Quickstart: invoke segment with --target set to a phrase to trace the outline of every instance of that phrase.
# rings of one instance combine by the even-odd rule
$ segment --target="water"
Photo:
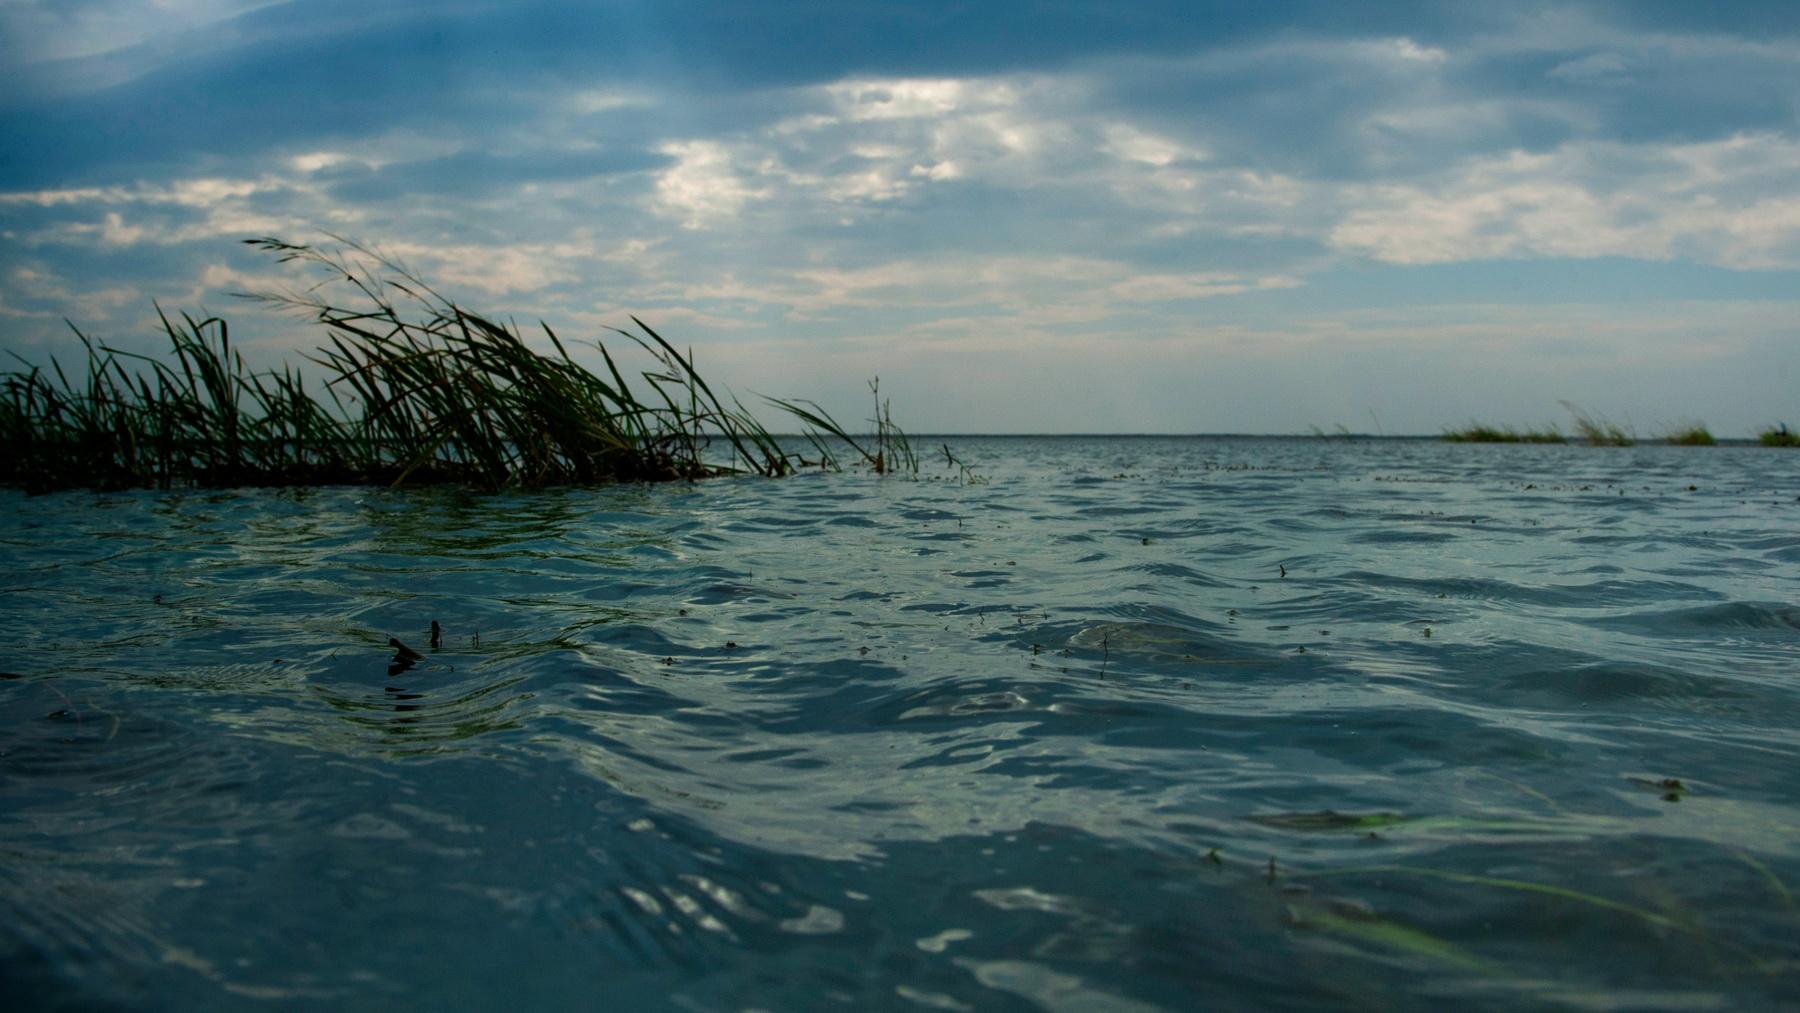
[[[100,1010],[882,1009],[1619,1008],[1774,1008],[1800,992],[1800,454],[1746,447],[1601,449],[1336,440],[968,439],[956,443],[989,484],[847,475],[486,496],[440,489],[1,495],[6,572],[0,636],[0,1008]],[[391,634],[428,656],[390,675]]]

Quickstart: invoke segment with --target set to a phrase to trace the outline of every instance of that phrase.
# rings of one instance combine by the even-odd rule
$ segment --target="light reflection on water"
[[[455,491],[319,490],[6,496],[0,763],[0,994],[8,1008],[289,1007],[478,1009],[606,1003],[632,1008],[1154,1008],[1461,1004],[1665,1007],[1774,1005],[1800,987],[1800,589],[1800,456],[1756,448],[1468,447],[1423,441],[1010,439],[957,441],[990,485],[835,476],[485,496]],[[390,674],[391,635],[426,657]]]

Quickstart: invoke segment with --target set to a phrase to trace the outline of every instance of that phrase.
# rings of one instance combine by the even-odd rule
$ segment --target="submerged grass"
[[[312,287],[249,297],[304,312],[326,330],[326,342],[308,359],[325,370],[322,385],[312,387],[290,366],[260,372],[248,368],[223,318],[157,313],[173,354],[166,360],[113,349],[75,330],[85,352],[85,369],[71,378],[59,361],[0,374],[0,438],[12,452],[0,466],[0,482],[36,490],[63,488],[459,482],[487,488],[684,479],[745,473],[779,477],[802,468],[838,469],[840,448],[878,473],[918,470],[918,459],[873,382],[876,406],[872,435],[855,437],[812,401],[764,399],[801,423],[812,457],[786,449],[736,398],[721,399],[695,369],[692,359],[634,316],[635,331],[616,332],[652,358],[634,389],[605,345],[593,341],[606,375],[579,365],[550,325],[540,324],[556,354],[533,351],[517,330],[460,306],[393,261],[351,241],[324,248],[265,238],[245,242],[324,277]]]

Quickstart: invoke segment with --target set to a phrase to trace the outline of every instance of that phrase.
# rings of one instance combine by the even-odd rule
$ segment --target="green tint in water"
[[[1762,448],[1471,446],[1419,441],[956,440],[989,485],[836,475],[483,497],[444,490],[7,496],[0,738],[0,994],[6,1008],[589,1008],[1077,1008],[1779,1006],[1800,985],[1800,686],[1800,463]],[[424,656],[395,665],[394,636]]]

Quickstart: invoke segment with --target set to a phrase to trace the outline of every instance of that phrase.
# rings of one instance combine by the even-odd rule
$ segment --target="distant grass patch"
[[[1785,423],[1780,423],[1775,426],[1762,430],[1759,434],[1759,441],[1761,445],[1779,447],[1793,447],[1800,446],[1800,435],[1788,428]]]
[[[1662,439],[1666,444],[1685,446],[1716,446],[1716,439],[1704,424],[1696,422],[1678,424],[1675,428],[1663,435]]]
[[[1448,442],[1471,443],[1517,443],[1562,444],[1567,442],[1567,438],[1553,425],[1538,429],[1515,429],[1511,427],[1499,427],[1473,422],[1464,428],[1446,431],[1442,438]]]
[[[310,384],[291,367],[259,372],[247,367],[222,318],[158,314],[172,353],[166,360],[115,350],[76,331],[87,361],[72,377],[58,361],[0,374],[0,482],[28,489],[455,482],[488,488],[688,479],[730,474],[786,475],[802,468],[838,469],[842,453],[879,473],[918,469],[918,459],[877,392],[873,434],[857,437],[811,401],[766,399],[802,424],[812,456],[788,450],[735,398],[721,399],[695,369],[692,359],[634,316],[635,331],[616,331],[651,359],[632,386],[605,345],[589,342],[605,373],[580,366],[548,324],[540,325],[555,355],[530,349],[514,326],[488,319],[446,298],[396,263],[352,242],[321,249],[268,238],[246,241],[322,278],[305,289],[251,296],[304,312],[326,331],[326,343],[306,358],[323,369],[322,383]]]
[[[1589,446],[1629,447],[1637,444],[1635,433],[1608,420],[1603,416],[1591,415],[1574,403],[1563,400],[1562,404],[1573,416],[1577,432]]]

